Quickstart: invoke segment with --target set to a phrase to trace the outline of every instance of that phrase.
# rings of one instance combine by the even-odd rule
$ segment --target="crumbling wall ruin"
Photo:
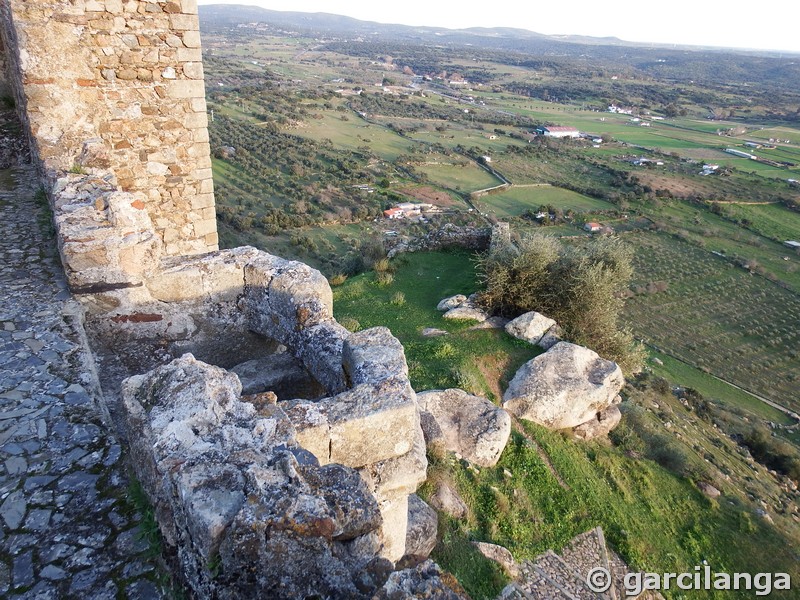
[[[420,537],[419,528],[409,521],[409,499],[426,477],[427,461],[416,396],[410,384],[403,346],[385,327],[350,333],[333,319],[332,292],[324,276],[310,268],[248,247],[178,260],[136,290],[112,290],[87,296],[87,327],[98,342],[130,345],[168,342],[160,367],[122,381],[120,397],[137,473],[154,501],[169,543],[175,544],[190,586],[202,597],[247,597],[259,593],[289,598],[315,593],[337,597],[369,597],[386,580],[394,564],[415,551],[405,547],[410,528]],[[243,397],[237,375],[184,353],[188,346],[208,360],[231,365],[227,339],[250,337],[248,347],[237,350],[240,360],[284,347],[324,389],[323,398],[278,397],[267,388]],[[421,546],[431,550],[436,534],[435,522],[423,531]],[[216,565],[214,577],[201,566],[210,560]],[[119,345],[104,354],[108,359],[119,355]]]

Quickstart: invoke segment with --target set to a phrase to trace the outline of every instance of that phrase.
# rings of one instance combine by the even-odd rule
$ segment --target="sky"
[[[220,3],[258,5],[272,10],[308,12],[324,12],[384,23],[462,28],[477,26],[490,27],[517,27],[549,35],[566,34],[616,37],[629,41],[776,50],[800,53],[800,35],[796,32],[800,18],[800,2],[796,0],[770,0],[762,3],[743,0],[718,1],[674,0],[645,2],[588,0],[563,0],[534,2],[521,0],[474,0],[455,2],[444,0],[333,0],[200,0],[200,4]]]

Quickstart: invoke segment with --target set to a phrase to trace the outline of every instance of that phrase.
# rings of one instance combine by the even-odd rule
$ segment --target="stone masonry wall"
[[[5,0],[0,7],[0,31],[10,67],[9,71],[20,111],[29,129],[34,152],[51,181],[66,171],[111,172],[119,190],[139,195],[162,243],[164,256],[180,256],[216,250],[218,245],[196,0]]]

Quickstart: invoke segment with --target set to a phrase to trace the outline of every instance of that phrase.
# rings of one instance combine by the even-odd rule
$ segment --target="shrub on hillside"
[[[597,238],[582,246],[565,245],[555,238],[540,234],[522,238],[518,243],[499,246],[482,256],[477,263],[485,288],[481,301],[492,310],[510,318],[534,309],[554,319],[563,327],[567,339],[591,348],[602,356],[617,361],[627,373],[640,370],[645,354],[634,342],[631,333],[619,326],[618,320],[632,273],[632,250],[616,238]]]

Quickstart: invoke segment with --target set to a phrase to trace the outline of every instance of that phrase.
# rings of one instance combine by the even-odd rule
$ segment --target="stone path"
[[[598,527],[576,537],[558,554],[548,551],[540,555],[533,560],[525,561],[519,566],[519,576],[516,581],[505,588],[497,600],[620,600],[624,598],[635,598],[639,600],[664,600],[658,592],[648,591],[638,596],[628,596],[624,583],[625,576],[629,571],[628,567],[614,551],[607,547],[602,529]],[[610,576],[610,589],[601,593],[593,591],[586,582],[593,570],[598,567],[603,568]]]
[[[129,498],[131,492],[117,439],[109,433],[89,392],[91,380],[82,370],[82,352],[63,312],[71,303],[49,228],[48,214],[37,194],[36,175],[30,167],[16,167],[11,171],[0,171],[0,526],[0,597],[13,599],[78,598],[85,599],[162,598],[165,578],[139,522],[141,518]]]

